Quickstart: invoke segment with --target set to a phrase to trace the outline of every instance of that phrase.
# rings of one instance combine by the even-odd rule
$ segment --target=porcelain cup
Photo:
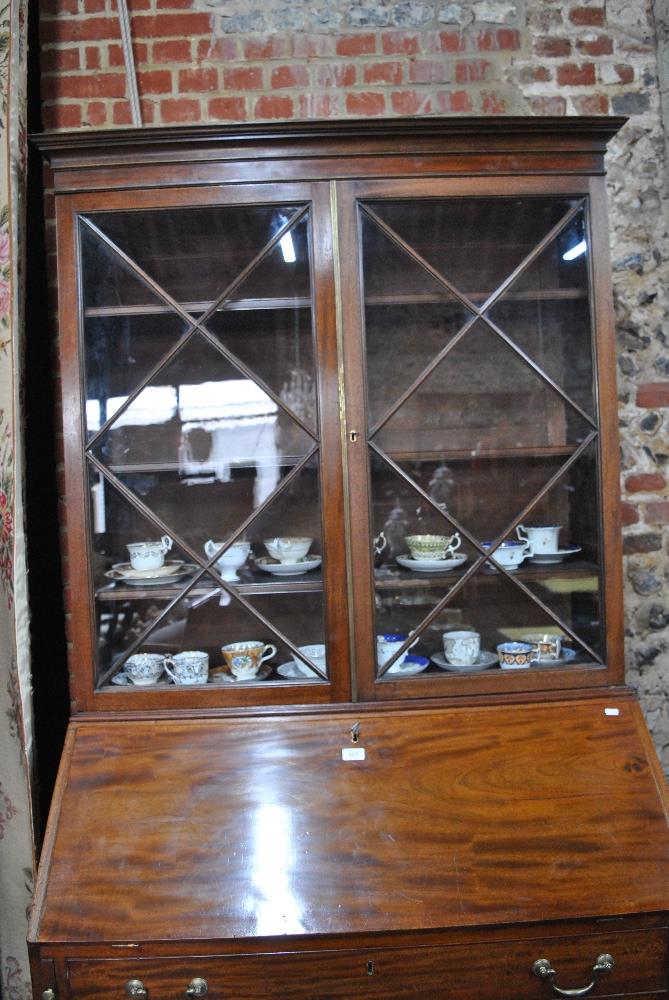
[[[452,665],[463,666],[473,665],[478,659],[480,652],[480,633],[470,630],[455,630],[444,633],[442,639],[445,659]]]
[[[245,563],[250,551],[250,542],[238,541],[231,544],[214,563],[215,567],[225,581],[238,581],[239,577],[236,571]],[[204,545],[205,554],[211,559],[223,546],[225,542],[216,542],[210,539]]]
[[[443,560],[452,556],[461,544],[461,538],[457,532],[449,536],[433,534],[406,535],[406,541],[413,559],[420,560]]]
[[[535,658],[542,662],[547,662],[560,659],[561,647],[561,636],[549,633],[529,633],[521,636],[521,641],[531,644],[533,648]]]
[[[303,653],[324,673],[326,673],[326,648],[325,644],[312,644],[297,647],[299,651]],[[293,662],[297,670],[303,674],[312,677],[314,676],[314,671],[298,657],[294,657]]]
[[[526,541],[507,540],[501,543],[490,558],[496,563],[506,569],[516,569],[523,561],[530,552],[530,544]],[[488,550],[491,546],[491,542],[484,542],[482,546]]]
[[[221,648],[226,663],[232,674],[240,680],[252,679],[256,676],[263,662],[277,654],[277,648],[273,645],[264,643],[258,640],[248,640],[227,644]]]
[[[509,669],[528,668],[537,658],[533,644],[526,642],[508,642],[497,645],[497,652],[501,668]]]
[[[204,684],[208,681],[209,658],[207,652],[198,651],[184,651],[165,658],[165,670],[176,685]]]
[[[380,666],[384,666],[395,654],[408,639],[409,635],[405,633],[388,633],[377,635],[376,639],[377,647],[377,661]],[[408,650],[415,645],[418,639],[415,639],[410,645],[407,650],[394,661],[393,667],[399,667],[405,660],[408,654]]]
[[[284,537],[266,538],[263,543],[270,556],[282,563],[295,563],[306,556],[313,542],[312,538],[301,536],[282,536]]]
[[[133,685],[144,686],[154,684],[159,679],[163,672],[166,659],[161,655],[152,653],[140,653],[129,656],[124,665],[124,670]]]
[[[516,531],[518,538],[522,541],[529,543],[530,549],[529,554],[532,555],[545,553],[547,554],[559,551],[559,533],[561,529],[560,525],[540,526],[530,526],[518,525]]]
[[[151,570],[163,567],[165,555],[172,547],[172,539],[165,534],[159,541],[145,541],[127,544],[132,568],[138,570]]]

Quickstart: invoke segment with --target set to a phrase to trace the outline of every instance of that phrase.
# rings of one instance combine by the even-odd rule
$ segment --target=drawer
[[[234,955],[94,960],[70,960],[67,967],[72,1000],[124,1000],[128,981],[138,979],[147,991],[148,1000],[187,998],[187,986],[197,977],[207,980],[207,1000],[350,1000],[361,997],[402,1000],[408,997],[429,1000],[540,1000],[554,996],[550,982],[541,980],[531,973],[534,960],[546,958],[556,971],[555,984],[564,990],[584,987],[591,981],[593,965],[600,954],[611,953],[615,964],[613,970],[602,975],[589,996],[600,997],[637,993],[666,996],[666,930],[660,929],[521,940],[485,941],[475,945],[392,947]]]

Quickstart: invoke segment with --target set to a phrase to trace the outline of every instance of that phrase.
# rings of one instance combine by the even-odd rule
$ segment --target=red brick
[[[179,123],[198,122],[201,118],[200,102],[196,100],[191,100],[181,98],[173,100],[165,100],[160,103],[160,115],[162,123]]]
[[[294,106],[292,97],[282,96],[264,96],[259,98],[256,102],[254,110],[254,117],[257,119],[289,119],[294,117]]]
[[[438,46],[440,51],[455,52],[459,52],[465,50],[465,40],[462,34],[456,31],[443,31],[438,34],[439,44]]]
[[[442,92],[437,95],[438,106],[438,110],[444,113],[463,114],[468,114],[473,112],[473,106],[471,98],[467,91],[455,91],[451,92]]]
[[[172,63],[187,62],[191,62],[191,44],[190,39],[177,39],[154,42],[152,48],[152,59],[154,63],[160,63],[167,62]]]
[[[569,15],[569,19],[572,24],[582,26],[603,26],[606,20],[604,8],[590,7],[575,7],[570,10]]]
[[[42,73],[54,71],[66,72],[80,69],[80,51],[78,47],[71,48],[65,48],[43,49],[40,55],[40,64]]]
[[[294,36],[293,41],[293,56],[296,58],[329,58],[335,54],[335,40],[334,36],[321,34],[315,35],[303,34],[301,33]]]
[[[577,50],[593,57],[611,54],[613,51],[613,43],[611,38],[605,35],[601,35],[591,39],[581,39],[577,40],[576,45]]]
[[[492,65],[489,61],[482,60],[457,61],[455,68],[455,81],[458,83],[467,83],[484,81],[489,78]]]
[[[304,119],[321,118],[339,118],[343,117],[342,95],[340,93],[328,94],[301,94],[299,97],[299,116]]]
[[[62,97],[79,98],[109,98],[125,96],[126,90],[126,80],[125,73],[111,73],[89,74],[78,76],[62,76],[58,83],[58,92]]]
[[[263,84],[262,71],[259,67],[237,67],[224,70],[223,77],[223,82],[225,90],[252,90],[262,89]]]
[[[219,87],[218,70],[210,67],[208,68],[200,68],[179,70],[178,75],[178,88],[180,93],[191,92],[206,92],[217,91]]]
[[[295,65],[286,65],[273,68],[271,72],[270,81],[270,85],[273,90],[300,87],[308,87],[309,83],[309,76],[307,68],[304,65],[299,64]]]
[[[71,17],[63,17],[53,20],[42,20],[40,27],[40,40],[41,44],[87,41],[115,40],[119,38],[119,31],[118,20],[114,17],[91,17],[82,19]]]
[[[49,130],[80,127],[82,123],[82,114],[80,105],[47,104],[42,107],[42,122],[44,129]]]
[[[633,505],[624,501],[621,505],[621,516],[622,526],[625,527],[638,523],[639,519],[639,514],[637,508]]]
[[[152,99],[140,98],[140,110],[142,121],[144,125],[151,124],[154,122],[156,105]]]
[[[99,102],[92,102],[88,104],[86,109],[85,124],[91,127],[103,127],[107,122],[107,107],[105,103]]]
[[[391,94],[391,108],[394,113],[400,115],[413,115],[430,114],[432,111],[432,101],[430,95],[422,91],[409,91],[395,92]]]
[[[560,86],[591,86],[595,84],[595,69],[592,63],[577,64],[571,63],[558,66],[557,75],[557,81]]]
[[[641,385],[637,388],[636,403],[638,407],[652,408],[669,406],[669,382],[658,382],[656,383],[648,383]]]
[[[351,63],[321,63],[316,66],[316,80],[317,86],[322,88],[341,87],[349,87],[355,85],[357,78],[357,69],[355,65]]]
[[[481,95],[481,110],[484,115],[499,115],[507,113],[508,108],[506,99],[497,94],[488,92]]]
[[[219,60],[222,61],[229,61],[235,59],[237,55],[237,40],[233,37],[228,37],[224,38],[219,38],[212,44],[209,39],[203,39],[198,42],[197,51],[197,56],[198,62]]]
[[[397,54],[408,55],[416,55],[420,50],[420,38],[417,34],[408,32],[397,31],[384,33],[381,38],[383,53],[387,55]]]
[[[361,34],[357,35],[345,35],[336,39],[336,54],[342,56],[360,56],[368,54],[374,54],[376,51],[376,36],[373,34]]]
[[[364,74],[363,79],[366,84],[388,83],[396,85],[402,83],[403,77],[403,68],[401,62],[394,62],[376,63],[367,63],[364,67]]]
[[[173,88],[172,73],[167,70],[154,70],[146,72],[139,72],[137,75],[137,83],[139,92],[143,95],[156,94],[167,94],[172,92]]]
[[[627,493],[650,492],[655,492],[663,490],[667,485],[665,477],[659,473],[654,472],[652,473],[638,473],[627,476],[625,480],[625,489]]]
[[[409,82],[416,84],[437,83],[446,83],[450,78],[450,65],[448,61],[444,59],[417,59],[409,61]]]
[[[564,98],[560,97],[536,97],[531,100],[530,105],[532,114],[536,115],[551,116],[564,116],[566,113],[566,102]]]
[[[619,79],[620,83],[627,84],[633,82],[635,77],[635,72],[633,67],[627,64],[615,64],[614,69]]]
[[[106,8],[106,0],[84,0],[84,12],[87,14],[103,13]]]
[[[645,505],[645,521],[650,524],[663,525],[669,524],[669,500],[663,500],[650,502]]]
[[[236,121],[244,121],[247,117],[245,97],[219,97],[209,101],[208,106],[208,116],[213,119]]]
[[[576,112],[581,115],[603,115],[609,113],[609,100],[607,96],[602,94],[593,94],[586,96],[575,96],[570,99]]]
[[[99,69],[101,64],[100,55],[100,49],[97,47],[86,47],[85,51],[86,69],[89,70]]]
[[[558,37],[542,37],[536,39],[533,47],[535,55],[544,58],[563,58],[571,54],[572,48],[571,41],[567,39]]]
[[[77,15],[79,12],[78,0],[42,0],[40,7],[40,13],[42,18],[50,16],[58,17],[69,14]]]
[[[385,98],[382,93],[368,92],[355,92],[346,94],[346,112],[351,115],[371,116],[380,116],[384,114],[385,110]]]
[[[551,71],[545,66],[540,66],[536,65],[524,66],[520,69],[518,78],[521,83],[526,85],[541,82],[547,82],[551,80]]]
[[[274,59],[282,59],[290,55],[290,47],[287,38],[279,36],[267,35],[269,36],[259,36],[255,38],[248,39],[243,42],[243,55],[245,60],[250,61],[254,61]]]
[[[114,125],[132,125],[132,117],[130,105],[128,101],[123,101],[114,103],[112,111],[112,120]]]
[[[131,19],[133,38],[148,38],[174,37],[181,38],[200,35],[210,35],[211,30],[210,15],[203,13],[188,12],[190,13],[165,13],[158,15],[136,15]]]
[[[481,51],[516,50],[520,48],[520,34],[516,29],[500,28],[501,29],[490,30],[479,32],[475,40],[477,49]]]
[[[109,44],[107,48],[107,57],[109,67],[125,67],[125,60],[122,46],[118,44]],[[133,55],[137,65],[148,64],[148,46],[144,43],[133,43]]]

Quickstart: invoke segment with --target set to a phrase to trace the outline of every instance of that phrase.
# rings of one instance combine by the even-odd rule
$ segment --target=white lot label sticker
[[[619,714],[619,708],[614,708],[608,707],[604,709],[604,714],[608,716],[618,716]]]
[[[342,748],[342,760],[347,761],[360,761],[365,759],[365,748]]]

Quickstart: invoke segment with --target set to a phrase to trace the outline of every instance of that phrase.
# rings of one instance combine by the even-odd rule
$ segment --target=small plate
[[[210,671],[209,680],[212,683],[219,683],[242,684],[254,683],[266,679],[272,672],[272,665],[268,663],[263,663],[254,678],[240,680],[230,673],[223,667],[217,667]]]
[[[473,672],[478,672],[491,667],[499,662],[496,653],[481,650],[476,662],[469,665],[458,665],[452,664],[447,661],[442,653],[436,653],[431,656],[432,662],[442,669],[452,672],[464,673]]]
[[[575,554],[581,551],[581,546],[571,546],[551,553],[538,553],[529,557],[529,561],[535,564],[555,564],[559,563],[568,556]]]
[[[546,668],[570,664],[577,657],[577,651],[563,647],[560,657],[556,659],[549,659],[533,661],[531,666],[534,668]]]
[[[416,559],[406,556],[397,556],[396,561],[402,566],[416,572],[442,572],[455,569],[462,565],[467,559],[467,555],[459,555],[444,559]]]
[[[320,677],[314,673],[310,673],[309,675],[302,673],[292,660],[277,666],[277,673],[285,679],[292,679],[309,682],[321,679]]]
[[[174,571],[158,576],[129,576],[114,569],[106,572],[105,576],[115,582],[137,587],[158,587],[172,584],[195,571],[198,567],[194,564],[181,563]]]
[[[184,560],[168,560],[160,567],[142,570],[134,568],[130,563],[124,563],[114,564],[107,575],[116,574],[120,575],[125,579],[138,579],[145,580],[157,577],[163,578],[179,571],[184,564]]]
[[[395,664],[388,669],[384,676],[394,675],[394,677],[401,676],[409,676],[417,674],[425,670],[429,665],[429,658],[421,656],[409,654],[401,664]]]
[[[281,563],[265,556],[257,557],[255,561],[259,569],[274,575],[283,576],[296,575],[304,573],[314,569],[321,565],[322,560],[321,557],[305,557],[294,563]]]
[[[121,670],[111,678],[111,683],[115,685],[124,686],[129,686],[135,688],[151,688],[157,686],[164,686],[170,683],[168,677],[162,676],[152,684],[142,685],[136,685],[132,683],[125,671]]]

